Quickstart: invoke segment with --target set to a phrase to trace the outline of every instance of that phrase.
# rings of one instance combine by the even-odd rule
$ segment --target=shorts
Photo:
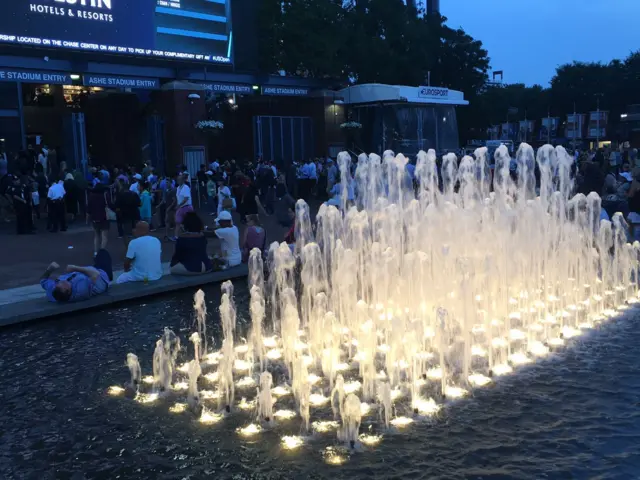
[[[103,231],[108,231],[110,226],[110,222],[108,220],[104,220],[102,221],[96,222],[92,222],[93,227],[94,231],[99,233]]]
[[[183,223],[184,217],[186,213],[194,211],[192,206],[183,206],[176,211],[175,218],[176,223],[181,224]]]

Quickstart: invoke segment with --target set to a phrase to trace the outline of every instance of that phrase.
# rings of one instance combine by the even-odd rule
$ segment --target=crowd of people
[[[84,217],[94,230],[94,266],[88,267],[70,266],[59,282],[49,281],[55,265],[51,265],[42,281],[49,299],[56,301],[76,300],[105,292],[105,279],[119,283],[156,281],[163,276],[161,260],[162,244],[158,236],[175,243],[169,271],[175,275],[196,275],[234,266],[247,261],[251,250],[256,247],[264,252],[267,247],[267,233],[260,219],[272,216],[280,226],[289,230],[284,239],[289,243],[295,243],[295,200],[301,197],[311,204],[324,202],[340,207],[351,205],[356,197],[355,173],[358,162],[352,162],[352,174],[346,187],[341,184],[341,175],[334,159],[311,159],[279,169],[272,161],[245,162],[241,165],[232,159],[223,163],[216,160],[190,174],[185,165],[179,166],[175,175],[159,175],[150,165],[143,168],[92,166],[87,173],[67,169],[64,162],[56,162],[54,151],[44,147],[38,152],[31,148],[17,172],[8,172],[6,159],[0,155],[0,184],[3,188],[2,218],[6,220],[10,211],[15,215],[17,234],[35,234],[34,220],[46,213],[48,231],[66,231],[68,223]],[[637,150],[627,149],[623,151],[575,151],[575,191],[586,194],[592,191],[601,193],[604,219],[620,210],[632,225],[640,223],[640,167],[636,167]],[[116,223],[118,234],[127,247],[123,274],[113,280],[111,261],[107,248],[111,223]],[[407,185],[415,184],[415,159],[406,164]],[[206,226],[201,215],[215,216],[213,229]],[[210,254],[209,239],[216,239],[215,254]],[[244,226],[243,236],[234,222],[234,215]]]

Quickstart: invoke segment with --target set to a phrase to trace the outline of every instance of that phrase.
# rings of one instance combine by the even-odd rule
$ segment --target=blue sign
[[[233,40],[229,0],[1,0],[0,5],[0,42],[34,48],[77,50],[95,53],[131,55],[141,57],[222,63],[230,64]]]
[[[159,78],[128,77],[122,76],[98,75],[83,75],[83,85],[88,86],[114,88],[154,89],[158,89],[160,85]]]
[[[250,85],[235,84],[223,83],[219,83],[200,83],[208,90],[210,90],[215,93],[229,93],[244,94],[248,94],[252,93],[252,86]]]
[[[70,74],[58,72],[49,72],[24,70],[4,69],[0,69],[0,82],[23,82],[32,83],[55,84],[71,85],[72,81]]]
[[[265,95],[295,96],[307,96],[310,90],[309,88],[291,87],[278,87],[262,86],[262,94]]]

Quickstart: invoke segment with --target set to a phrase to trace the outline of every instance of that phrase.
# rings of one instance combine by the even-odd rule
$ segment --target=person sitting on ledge
[[[233,267],[241,264],[242,260],[242,256],[239,244],[239,229],[233,224],[231,212],[224,210],[221,211],[216,219],[217,226],[214,231],[215,235],[220,239],[220,249],[221,251],[220,260],[229,267]]]
[[[61,267],[56,262],[52,262],[47,268],[41,278],[40,284],[45,291],[47,298],[50,302],[59,303],[73,302],[87,300],[92,297],[107,292],[110,282],[113,278],[111,257],[106,250],[100,249],[94,259],[94,266],[83,267],[72,265],[67,265],[67,273],[61,275],[55,280],[50,278],[52,273]]]
[[[257,248],[264,254],[266,246],[266,232],[259,220],[259,215],[255,214],[251,214],[246,216],[247,223],[247,227],[244,232],[242,244],[242,262],[247,263],[252,249]]]
[[[204,226],[202,221],[196,212],[190,211],[184,215],[182,226],[183,232],[177,239],[173,256],[170,265],[171,273],[175,275],[197,275],[209,272],[213,270],[213,265],[207,253],[207,240],[203,233]]]
[[[140,220],[136,225],[133,231],[134,239],[129,243],[124,263],[124,272],[117,279],[117,284],[142,281],[154,281],[162,278],[163,272],[161,261],[161,242],[155,237],[149,235],[149,223]]]

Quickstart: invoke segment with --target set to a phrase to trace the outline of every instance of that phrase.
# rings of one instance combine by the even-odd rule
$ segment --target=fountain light
[[[497,364],[499,365],[494,365],[492,368],[494,375],[499,376],[505,375],[510,373],[513,371],[512,367],[507,364]]]
[[[421,398],[417,398],[412,401],[412,405],[414,409],[417,409],[420,414],[430,416],[434,415],[440,411],[441,406],[436,403],[432,398],[425,399]]]
[[[339,372],[349,370],[350,368],[349,364],[345,363],[338,363],[334,365],[334,371]]]
[[[314,385],[322,380],[322,377],[319,376],[313,373],[310,373],[308,377],[308,381],[310,385]]]
[[[564,345],[565,342],[564,339],[560,338],[553,338],[548,340],[548,344],[554,346],[560,346]]]
[[[361,434],[359,437],[359,441],[363,444],[368,446],[371,447],[376,445],[379,444],[382,439],[382,435],[366,434]]]
[[[613,309],[606,309],[602,312],[604,316],[608,317],[612,317],[616,315],[618,313]]]
[[[394,402],[403,396],[402,390],[399,389],[401,388],[396,387],[395,389],[391,390],[391,398]]]
[[[314,406],[318,407],[323,405],[327,403],[329,400],[329,398],[322,395],[323,394],[314,393],[309,396],[309,403]]]
[[[525,333],[521,330],[517,329],[511,329],[509,333],[510,339],[513,340],[524,340],[526,337]]]
[[[108,387],[107,393],[112,396],[118,396],[124,393],[125,389],[122,387],[115,385]]]
[[[527,355],[521,352],[514,352],[516,353],[512,353],[509,357],[509,360],[515,365],[520,365],[527,364],[532,362],[532,360],[526,356]]]
[[[561,330],[563,337],[568,339],[571,338],[581,335],[582,332],[578,329],[568,326],[564,326]]]
[[[496,337],[492,339],[491,343],[494,348],[503,348],[507,346],[507,342],[504,338],[498,337]]]
[[[532,341],[534,342],[530,342],[528,346],[528,350],[532,355],[537,356],[544,356],[548,354],[549,352],[549,348],[545,346],[542,342],[536,341]]]
[[[252,366],[253,365],[249,362],[244,360],[238,359],[236,359],[234,363],[234,369],[238,371],[249,371]]]
[[[365,402],[361,402],[360,411],[361,411],[361,415],[366,415],[370,413],[371,408],[369,404]]]
[[[219,380],[219,374],[216,370],[216,372],[211,372],[204,375],[204,378],[208,381],[213,383]]]
[[[581,329],[590,329],[594,327],[593,323],[589,322],[583,322],[578,324],[578,328]]]
[[[277,397],[285,396],[290,394],[292,392],[286,388],[282,386],[275,386],[271,391],[272,394]]]
[[[433,367],[426,372],[427,377],[431,380],[438,380],[442,378],[443,372],[441,367]]]
[[[142,382],[147,384],[151,384],[155,383],[155,379],[154,376],[149,375],[142,377]]]
[[[255,408],[256,404],[255,400],[248,401],[243,397],[239,403],[237,407],[243,410],[250,410]]]
[[[468,391],[459,387],[453,386],[446,386],[444,392],[447,397],[455,399],[465,397],[463,396],[467,395]]]
[[[296,412],[295,412],[291,410],[281,409],[283,410],[277,410],[274,414],[275,419],[288,420],[293,418],[296,416]]]
[[[263,338],[263,345],[268,348],[273,348],[277,347],[277,340],[275,336],[271,336],[273,337],[267,337]]]
[[[478,387],[481,387],[491,383],[491,379],[488,377],[484,375],[477,373],[469,375],[468,379],[470,383],[471,384]]]
[[[381,370],[376,374],[376,378],[379,380],[385,380],[387,377],[386,373],[382,370]]]
[[[159,397],[158,393],[144,393],[138,392],[138,393],[135,398],[135,401],[142,404],[147,404],[155,402]]]
[[[245,388],[254,386],[256,384],[255,380],[252,377],[246,376],[236,382],[236,386],[239,388]]]
[[[176,403],[169,408],[169,412],[174,413],[183,413],[186,409],[188,404],[184,403]]]
[[[400,416],[402,417],[397,417],[391,420],[390,423],[394,426],[398,428],[406,427],[407,426],[412,423],[413,423],[414,420],[408,417]]]
[[[292,435],[290,436],[283,436],[281,440],[283,448],[287,450],[292,450],[296,449],[301,446],[304,442],[301,436],[296,436]]]
[[[302,358],[306,367],[308,367],[312,365],[314,360],[313,361],[313,357],[309,355],[303,355]]]
[[[211,353],[210,353],[205,356],[206,364],[209,365],[214,365],[218,364],[220,359],[221,359],[222,355],[220,352],[213,352]]]
[[[471,354],[474,356],[485,357],[487,354],[486,350],[481,346],[479,345],[473,345],[471,349]]]
[[[248,352],[249,348],[250,347],[246,344],[242,344],[235,347],[235,352],[238,353],[243,354]]]
[[[176,391],[184,391],[188,389],[188,383],[186,382],[176,382],[172,387],[173,390]]]
[[[356,392],[360,389],[362,385],[360,382],[356,380],[356,381],[345,382],[344,385],[344,390],[345,394],[355,393]]]
[[[341,455],[334,447],[327,447],[323,453],[323,457],[326,463],[330,465],[337,466],[344,464],[346,460],[345,456]]]
[[[377,346],[378,350],[379,351],[383,353],[386,353],[390,351],[390,346],[386,344],[382,344]]]
[[[221,396],[220,395],[219,392],[210,390],[201,390],[199,393],[201,398],[206,400],[217,399]]]
[[[202,411],[199,421],[200,423],[208,425],[218,423],[223,417],[223,415],[215,413],[205,408]]]
[[[280,350],[275,348],[268,350],[266,354],[266,357],[271,360],[278,360],[282,358],[282,354]]]
[[[181,372],[182,373],[188,373],[189,369],[189,362],[187,362],[177,367],[177,371]]]
[[[245,427],[239,428],[237,430],[239,434],[246,437],[250,437],[255,435],[261,432],[262,428],[258,425],[252,423]]]
[[[336,421],[314,421],[312,425],[313,430],[319,433],[325,433],[335,429],[339,427],[339,423]]]

